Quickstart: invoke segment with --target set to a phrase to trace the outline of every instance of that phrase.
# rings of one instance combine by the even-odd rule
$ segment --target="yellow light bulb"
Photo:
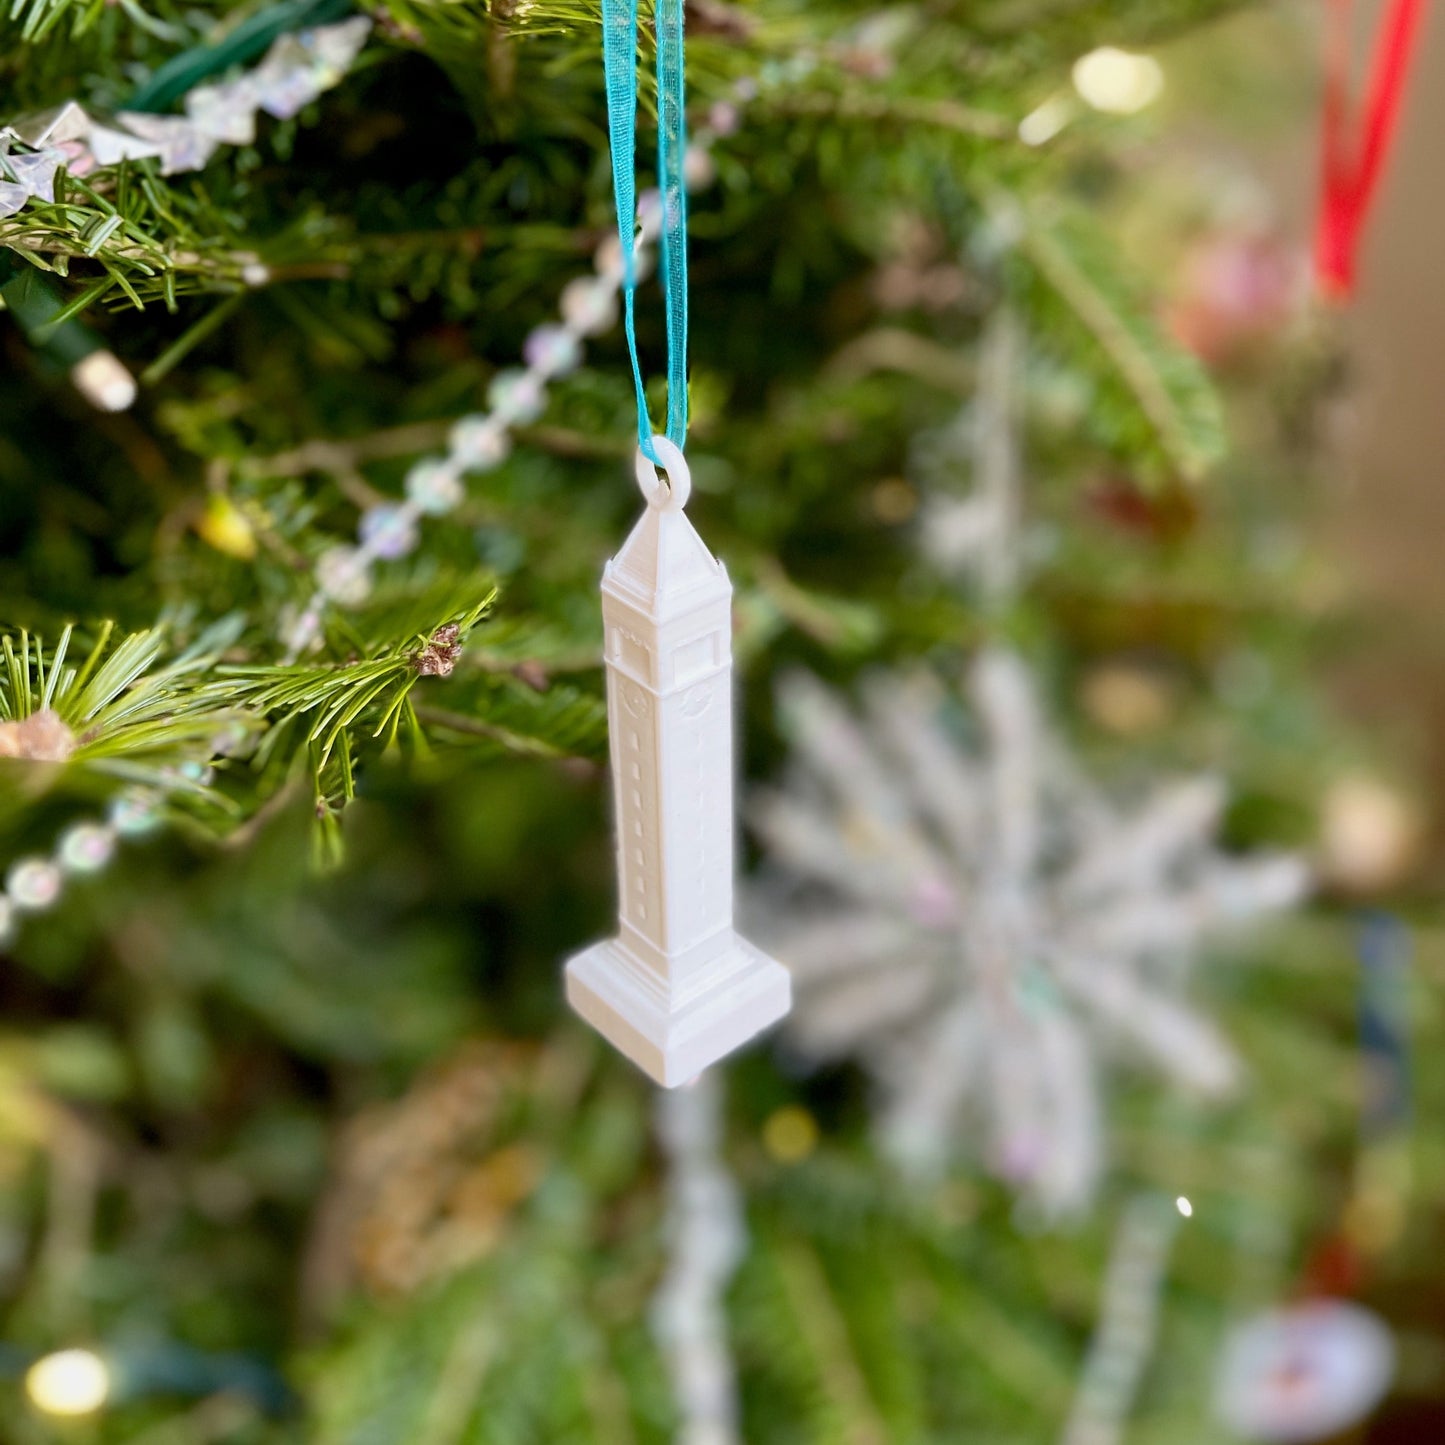
[[[763,1141],[765,1149],[778,1162],[786,1164],[799,1163],[813,1153],[819,1141],[819,1127],[813,1115],[806,1110],[796,1106],[786,1106],[775,1111],[766,1121],[763,1128]]]
[[[90,1350],[73,1347],[44,1356],[31,1366],[25,1377],[25,1388],[32,1402],[40,1409],[50,1414],[62,1416],[78,1416],[92,1413],[100,1408],[109,1396],[111,1385],[110,1373],[104,1361]]]

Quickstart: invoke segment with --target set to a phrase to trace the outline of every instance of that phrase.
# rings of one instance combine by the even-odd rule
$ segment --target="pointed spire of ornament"
[[[607,583],[632,598],[655,617],[661,617],[665,608],[673,612],[695,606],[709,595],[730,594],[731,590],[723,564],[714,558],[681,509],[681,504],[660,507],[650,505],[607,570]]]

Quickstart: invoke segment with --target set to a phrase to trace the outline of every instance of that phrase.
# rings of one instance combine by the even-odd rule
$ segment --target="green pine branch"
[[[150,762],[212,757],[216,741],[256,727],[255,717],[235,698],[215,694],[208,683],[219,658],[240,634],[241,620],[232,616],[215,624],[169,660],[164,660],[171,642],[165,625],[117,637],[112,623],[101,624],[87,650],[76,648],[76,628],[67,625],[50,651],[26,630],[0,637],[4,666],[0,676],[0,719],[20,725],[42,713],[54,714],[74,737],[64,760]]]
[[[444,618],[436,627],[374,645],[369,655],[341,665],[302,663],[269,666],[243,665],[219,667],[217,688],[269,720],[271,727],[258,752],[258,761],[265,766],[287,745],[308,750],[316,776],[324,776],[334,763],[340,768],[343,797],[354,798],[351,738],[356,734],[383,741],[383,749],[396,746],[405,737],[424,746],[423,733],[411,700],[412,692],[426,672],[427,650],[443,645],[452,650],[448,673],[473,627],[489,613],[496,591],[464,611]]]
[[[1228,445],[1219,396],[1198,360],[1166,335],[1138,297],[1136,284],[1122,272],[1115,248],[1079,215],[1047,216],[995,200],[1007,232],[1017,235],[1018,254],[1028,270],[1024,283],[1043,330],[1069,348],[1084,370],[1103,382],[1102,403],[1090,420],[1104,442],[1124,456],[1163,463],[1178,476],[1197,482],[1222,458]]]

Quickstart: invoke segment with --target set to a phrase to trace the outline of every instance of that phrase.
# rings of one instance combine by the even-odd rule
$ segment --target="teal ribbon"
[[[666,435],[680,450],[685,446],[687,422],[688,281],[687,276],[687,201],[683,172],[686,143],[685,105],[684,0],[656,0],[658,147],[658,181],[662,206],[660,269],[665,298],[668,359],[668,407]],[[603,0],[604,57],[614,192],[622,259],[625,327],[636,392],[639,442],[644,454],[657,463],[635,332],[636,142],[638,20],[639,0]]]

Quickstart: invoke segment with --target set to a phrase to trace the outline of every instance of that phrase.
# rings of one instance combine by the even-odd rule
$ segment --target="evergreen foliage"
[[[119,1393],[90,1438],[167,1445],[493,1445],[670,1440],[675,1409],[647,1317],[662,1250],[660,1176],[643,1083],[565,1021],[556,961],[604,928],[610,902],[597,575],[633,518],[631,385],[619,336],[605,335],[449,517],[424,519],[412,554],[379,564],[365,600],[325,607],[317,648],[288,660],[286,631],[315,597],[317,566],[484,397],[612,229],[596,0],[376,0],[372,41],[339,87],[193,172],[164,177],[150,159],[76,177],[0,221],[9,274],[52,287],[60,311],[34,335],[0,314],[8,377],[0,398],[0,724],[55,711],[74,748],[47,763],[0,759],[0,862],[51,849],[62,827],[138,783],[161,791],[169,827],[23,925],[0,962],[0,1321],[18,1352],[139,1339],[274,1362],[297,1391],[289,1412],[252,1391],[211,1398],[178,1363],[169,1384]],[[842,687],[873,662],[921,661],[950,672],[995,628],[1039,661],[1062,711],[1099,657],[1163,658],[1179,702],[1163,733],[1124,742],[1082,715],[1072,725],[1092,763],[1125,774],[1166,758],[1232,768],[1242,788],[1233,841],[1308,839],[1319,778],[1348,750],[1297,678],[1313,624],[1288,599],[1299,572],[1249,565],[1245,540],[1299,502],[1241,504],[1258,470],[1303,468],[1310,454],[1281,429],[1233,457],[1219,387],[1159,321],[1157,290],[1117,238],[1135,125],[1086,115],[1048,147],[1025,146],[1017,127],[1093,45],[1158,46],[1243,8],[1238,0],[968,0],[877,8],[852,0],[692,1],[688,53],[695,129],[735,104],[742,124],[713,147],[716,182],[693,197],[693,510],[734,577],[750,768],[776,768],[771,682],[797,660]],[[1255,1100],[1184,1123],[1141,1084],[1122,1101],[1116,1183],[1078,1236],[1041,1234],[961,1160],[936,1188],[906,1190],[868,1145],[862,1082],[850,1072],[807,1077],[766,1051],[735,1070],[728,1156],[747,1193],[751,1247],[729,1301],[749,1445],[1052,1441],[1069,1404],[1118,1201],[1187,1189],[1214,1204],[1169,1289],[1164,1364],[1141,1408],[1139,1441],[1212,1440],[1204,1392],[1226,1314],[1283,1292],[1299,1240],[1328,1214],[1307,1171],[1350,1151],[1350,960],[1337,932],[1320,924],[1277,963],[1215,987],[1261,1084]],[[226,79],[282,27],[337,14],[337,6],[14,0],[0,24],[5,119],[74,99],[104,115],[141,100],[177,114],[173,78]],[[967,403],[984,321],[1007,303],[1029,338],[1023,388],[1036,520],[1057,542],[1036,557],[1036,587],[998,618],[920,553],[918,453]],[[349,1195],[346,1166],[382,1100],[417,1137],[399,1172],[436,1196],[420,1226],[393,1195]],[[53,343],[65,323],[89,326],[142,382],[135,408],[110,416],[83,401]],[[459,1218],[486,1247],[396,1286],[366,1264]],[[787,1164],[758,1146],[770,1115],[806,1105],[825,1132],[813,1159]],[[0,1391],[18,1445],[50,1439],[14,1383]],[[1141,530],[1089,511],[1100,479],[1120,483]],[[1274,670],[1262,693],[1214,685],[1241,653]],[[1320,974],[1311,1016],[1296,1018],[1287,975],[1308,954]],[[438,1061],[456,1060],[490,1104],[436,1085]],[[662,355],[661,306],[643,292],[641,346]],[[936,492],[967,488],[967,460],[951,459]]]

